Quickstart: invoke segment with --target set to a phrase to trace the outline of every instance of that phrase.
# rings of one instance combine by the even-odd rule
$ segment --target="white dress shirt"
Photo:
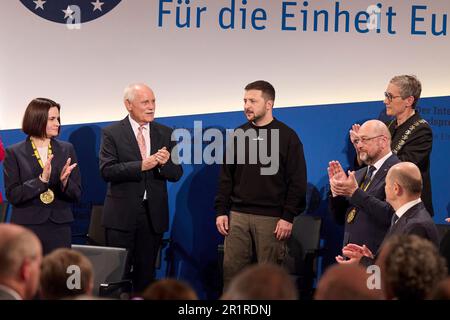
[[[396,224],[398,220],[411,208],[422,201],[421,200],[419,197],[418,199],[408,202],[403,205],[398,209],[396,210],[395,215],[397,215],[398,218],[396,222],[395,222]]]
[[[389,152],[388,154],[383,157],[373,164],[373,165],[376,169],[375,170],[372,174],[372,178],[374,177],[377,172],[388,158],[392,155],[392,152]]]

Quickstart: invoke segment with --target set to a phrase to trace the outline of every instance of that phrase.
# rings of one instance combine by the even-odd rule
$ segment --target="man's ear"
[[[396,182],[395,181],[393,186],[395,194],[399,196],[403,193],[403,190],[401,186]]]
[[[124,104],[127,110],[130,111],[131,111],[131,102],[127,99],[125,99],[124,102]]]
[[[27,258],[25,258],[22,262],[20,269],[20,275],[21,279],[27,281],[30,279],[31,273],[31,260],[30,260]]]

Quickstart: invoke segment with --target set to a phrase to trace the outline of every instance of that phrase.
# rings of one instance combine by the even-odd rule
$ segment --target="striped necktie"
[[[143,160],[144,159],[147,157],[147,150],[145,140],[143,133],[143,131],[145,128],[145,126],[140,126],[138,129],[137,140],[140,151]]]

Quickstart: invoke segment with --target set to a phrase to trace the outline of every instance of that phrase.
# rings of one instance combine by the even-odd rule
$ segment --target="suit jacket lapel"
[[[413,218],[417,213],[418,211],[417,212],[418,205],[415,205],[405,212],[390,229],[388,234],[390,235],[394,233],[395,234],[397,230],[404,230],[407,223],[409,219]]]
[[[382,165],[378,171],[377,171],[373,177],[371,182],[367,190],[368,191],[375,187],[376,186],[380,183],[384,183],[386,176],[388,171],[392,165],[391,162],[393,155],[391,155]]]
[[[59,160],[64,162],[68,159],[64,159],[60,158],[64,155],[62,155],[62,149],[60,144],[57,140],[53,139],[51,139],[50,145],[51,143],[52,152],[54,155],[54,157],[58,157]],[[55,160],[56,158],[52,159]]]
[[[154,125],[151,121],[150,124],[150,136],[151,150],[151,154],[153,154],[157,152],[161,147],[162,149],[161,140],[161,135],[155,124]]]
[[[359,187],[360,185],[361,187],[361,184],[365,176],[367,171],[367,167],[365,167],[360,170],[359,170],[355,173],[355,177],[357,181]]]
[[[121,121],[125,142],[131,146],[133,150],[133,152],[136,156],[136,158],[140,159],[142,158],[137,140],[135,136],[130,122],[127,115],[127,117]]]

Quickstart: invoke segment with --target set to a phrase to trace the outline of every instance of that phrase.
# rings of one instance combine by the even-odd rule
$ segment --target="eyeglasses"
[[[384,135],[377,135],[379,136],[369,137],[364,137],[358,138],[353,140],[353,143],[356,145],[360,142],[364,144],[365,144],[369,141],[376,138],[380,137],[384,137]]]
[[[388,102],[392,102],[392,100],[396,98],[401,97],[400,95],[398,96],[394,96],[390,93],[388,92],[384,92],[385,99],[386,98],[390,101]]]

